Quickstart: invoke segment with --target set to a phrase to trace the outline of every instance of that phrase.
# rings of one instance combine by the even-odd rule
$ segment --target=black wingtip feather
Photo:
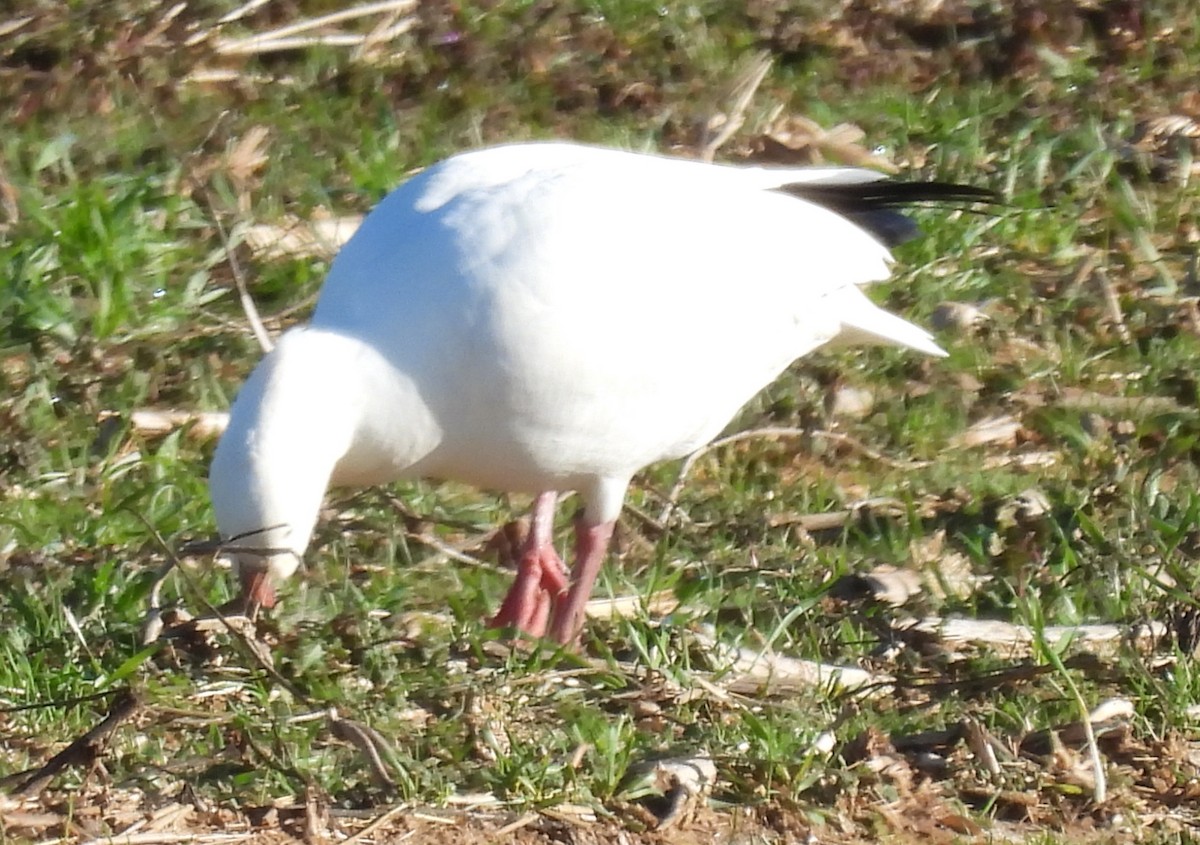
[[[888,180],[878,180],[851,184],[828,184],[794,183],[779,186],[776,190],[814,203],[846,217],[870,232],[887,246],[895,246],[918,235],[918,229],[915,223],[901,213],[899,209],[923,203],[938,205],[963,204],[1003,204],[1000,195],[989,189],[949,182],[908,182]]]
[[[947,204],[956,203],[973,203],[1000,204],[1002,200],[999,194],[989,189],[958,183],[879,180],[852,184],[828,184],[794,183],[782,185],[777,190],[821,205],[831,210],[846,213],[871,211],[881,208],[896,208],[921,203]]]

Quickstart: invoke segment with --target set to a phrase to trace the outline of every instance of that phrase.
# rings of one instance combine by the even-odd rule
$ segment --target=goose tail
[[[947,352],[939,346],[928,331],[877,306],[857,286],[841,290],[844,300],[839,309],[842,329],[832,343],[836,345],[871,344],[904,347],[936,357],[947,357]]]

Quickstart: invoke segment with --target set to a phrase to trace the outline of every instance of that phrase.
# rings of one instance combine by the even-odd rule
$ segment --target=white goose
[[[492,623],[567,643],[575,640],[631,476],[650,463],[686,455],[718,434],[740,407],[797,358],[833,341],[886,343],[944,356],[927,332],[873,305],[859,287],[889,277],[889,244],[913,234],[912,224],[892,208],[914,201],[990,201],[988,191],[943,183],[897,183],[871,171],[848,168],[786,169],[722,166],[566,143],[531,143],[457,154],[410,179],[380,203],[334,261],[310,324],[286,332],[240,391],[210,469],[210,490],[218,526],[251,604],[273,605],[273,582],[291,575],[308,546],[324,493],[329,485],[369,485],[416,477],[452,479],[491,489],[535,493],[530,533],[520,554],[516,580]],[[569,577],[551,543],[556,491],[576,490],[584,505],[576,525],[576,561]]]

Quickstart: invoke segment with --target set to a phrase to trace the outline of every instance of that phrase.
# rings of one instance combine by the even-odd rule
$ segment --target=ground
[[[1200,147],[1200,34],[1192,3],[1100,0],[776,3],[384,3],[349,7],[312,1],[55,4],[24,0],[0,14],[0,267],[0,841],[196,841],[647,842],[1191,842],[1200,819],[1196,676],[1200,409],[1196,162]],[[895,278],[871,295],[934,332],[948,359],[880,349],[827,351],[799,362],[742,413],[713,449],[637,477],[581,650],[562,654],[484,627],[511,577],[511,542],[525,500],[427,482],[330,494],[306,567],[255,625],[198,622],[231,597],[230,579],[204,543],[215,531],[203,481],[222,413],[262,351],[254,329],[272,337],[309,313],[335,246],[391,186],[448,153],[485,143],[554,136],[726,161],[853,164],[994,188],[1004,205],[920,212],[924,236],[898,248]]]

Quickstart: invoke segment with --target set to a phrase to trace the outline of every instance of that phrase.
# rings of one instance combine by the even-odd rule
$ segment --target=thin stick
[[[440,540],[436,537],[405,528],[404,538],[413,541],[433,550],[442,556],[453,561],[498,572],[506,572],[506,568],[468,554],[464,551]],[[451,520],[438,520],[432,517],[415,513],[403,500],[396,496],[384,493],[385,500],[406,520],[416,520],[436,523],[466,530],[474,530],[474,526],[463,522]],[[466,544],[463,548],[474,548],[483,544],[493,532],[488,532]]]
[[[245,275],[237,258],[236,253],[218,216],[214,213],[213,218],[223,243],[244,313],[259,344],[264,353],[268,353],[272,350],[274,345],[269,333],[263,324],[247,286]]]
[[[9,35],[26,26],[34,20],[34,16],[25,16],[16,18],[0,23],[0,38]]]
[[[765,427],[739,432],[710,442],[690,454],[683,460],[675,481],[667,495],[667,502],[659,517],[659,521],[665,524],[673,509],[676,501],[683,488],[686,478],[697,461],[710,452],[727,445],[749,439],[760,437],[802,437],[809,433],[806,429],[791,427]]]
[[[255,46],[281,41],[316,28],[372,15],[389,12],[409,12],[416,8],[418,0],[382,0],[378,2],[368,3],[290,24],[242,39],[220,41],[216,46],[217,53],[224,55],[230,55],[261,52],[261,48]],[[362,43],[362,37],[353,43]]]
[[[209,845],[209,843],[228,843],[245,841],[254,837],[254,833],[202,833],[150,831],[86,840],[79,845],[175,845],[175,843],[192,843],[196,845]],[[47,843],[39,843],[39,845],[53,845],[53,843],[72,842],[77,841],[72,839],[62,839]]]
[[[399,13],[394,13],[373,30],[365,36],[364,40],[355,51],[354,56],[357,60],[367,56],[378,47],[391,41],[397,37],[408,32],[415,27],[417,22],[414,17],[399,18]]]
[[[218,25],[224,25],[238,20],[256,11],[263,6],[267,4],[271,0],[249,0],[247,2],[218,19]]]
[[[873,449],[860,441],[846,434],[824,430],[812,430],[811,435],[815,438],[821,438],[845,445],[867,457],[893,468],[903,470],[910,470],[924,468],[932,465],[932,461],[909,461],[893,458]]]
[[[869,458],[896,469],[909,470],[931,466],[930,461],[905,461],[892,458],[867,446],[860,441],[843,433],[794,427],[783,427],[769,426],[735,433],[713,441],[701,447],[686,457],[681,465],[676,480],[667,495],[667,502],[659,516],[659,521],[665,523],[674,509],[678,497],[693,466],[700,458],[717,449],[743,440],[773,437],[798,438],[806,436],[828,440],[847,446]]]
[[[1095,782],[1094,795],[1094,801],[1098,804],[1102,804],[1106,801],[1107,793],[1106,775],[1096,740],[1089,713],[1081,694],[1072,682],[1071,688],[1084,714],[1082,725],[1084,731],[1091,764],[1092,764]]]
[[[515,821],[499,829],[492,834],[492,839],[497,840],[521,829],[536,821],[540,818],[539,814],[530,812],[524,815]]]
[[[326,714],[331,732],[334,736],[355,746],[364,757],[376,780],[380,785],[395,789],[396,783],[390,774],[382,755],[385,751],[394,759],[395,754],[386,741],[378,732],[368,726],[354,721],[342,719],[334,708],[330,708]]]
[[[243,55],[255,55],[292,50],[299,50],[314,47],[358,47],[365,42],[367,35],[348,33],[333,33],[323,35],[295,36],[273,39],[268,39],[258,36],[242,41],[218,45],[219,54],[228,56]]]
[[[318,703],[275,668],[268,652],[262,652],[263,644],[256,639],[252,640],[241,628],[206,599],[192,575],[181,564],[181,560],[154,525],[139,510],[128,509],[147,529],[169,559],[161,569],[157,578],[162,579],[172,570],[177,571],[196,598],[213,618],[217,619],[234,640],[241,643],[245,651],[262,670],[298,701],[310,705]],[[157,609],[152,608],[151,615]]]
[[[498,572],[507,572],[505,568],[476,557],[469,555],[462,551],[431,536],[412,531],[405,531],[404,537],[427,547],[433,550],[440,555],[453,561]]]
[[[109,712],[101,722],[89,730],[53,757],[15,790],[14,795],[29,796],[39,794],[59,772],[72,765],[90,765],[99,757],[102,741],[124,721],[130,718],[140,705],[138,697],[130,690],[126,689],[114,702]]]
[[[242,646],[263,671],[298,702],[311,706],[320,702],[306,692],[297,683],[286,677],[275,667],[269,651],[263,643],[233,623],[232,619],[210,604],[201,593],[191,576],[180,564],[179,557],[145,516],[136,510],[129,509],[145,526],[170,559],[158,576],[160,580],[172,569],[178,571],[193,593],[208,611]],[[381,753],[389,753],[394,760],[394,754],[383,737],[367,725],[343,718],[331,707],[324,712],[332,733],[353,743],[368,758],[368,763],[379,778],[390,786],[395,784],[380,758]],[[295,771],[276,762],[268,752],[247,735],[247,740],[257,753],[280,771],[299,778]],[[366,737],[366,745],[360,744],[356,739]],[[198,629],[200,620],[195,620],[194,625]],[[237,536],[229,541],[236,542]]]
[[[772,57],[765,51],[760,51],[750,58],[739,71],[733,82],[728,97],[730,102],[722,123],[714,130],[711,125],[718,115],[712,116],[705,128],[705,137],[700,156],[703,161],[711,162],[717,151],[745,124],[745,114],[755,94],[772,66]]]
[[[1117,292],[1109,276],[1103,267],[1097,266],[1091,274],[1100,288],[1111,320],[1122,343],[1129,345],[1132,341],[1132,336],[1124,318]]]
[[[409,808],[407,804],[399,804],[389,809],[374,819],[365,827],[343,841],[341,845],[352,845],[373,833]],[[397,841],[402,841],[410,837],[414,831],[409,831],[406,835]]]
[[[14,714],[38,709],[68,707],[109,697],[122,692],[122,690],[113,690],[108,690],[65,699],[55,699],[19,705],[0,707],[0,714]]]

